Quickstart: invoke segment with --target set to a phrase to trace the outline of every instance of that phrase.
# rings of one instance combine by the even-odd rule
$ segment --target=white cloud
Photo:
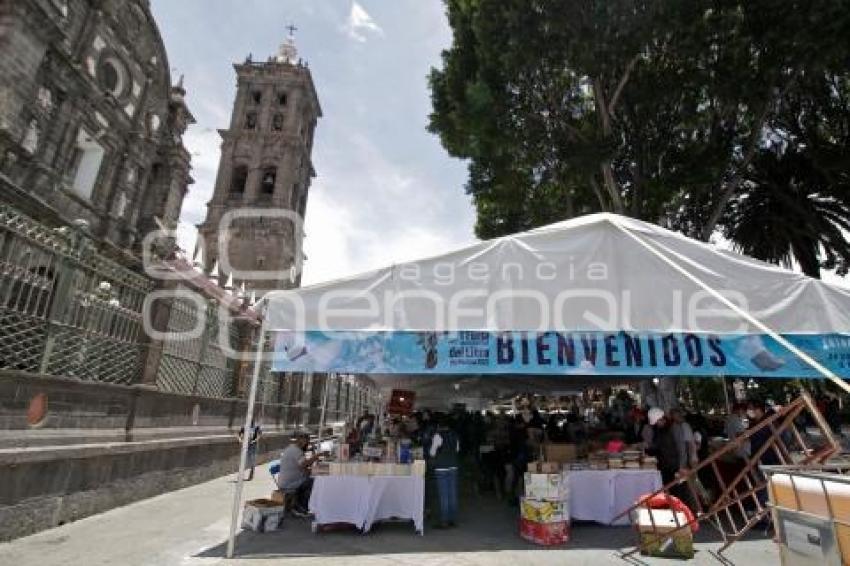
[[[218,132],[213,129],[194,126],[189,128],[184,138],[184,143],[192,155],[192,175],[195,182],[190,188],[183,203],[177,234],[178,245],[190,254],[193,252],[197,235],[196,225],[206,217],[206,204],[211,199],[217,171],[220,153],[220,138]]]
[[[316,191],[311,193],[306,222],[305,254],[307,259],[301,284],[308,285],[364,272],[402,262],[437,255],[458,247],[461,243],[452,239],[449,235],[426,227],[413,224],[395,230],[378,232],[371,224],[367,224],[347,207],[343,206],[332,196],[325,192]]]
[[[438,198],[440,192],[432,181],[406,166],[389,160],[374,142],[360,133],[341,128],[335,130],[333,137],[341,142],[345,151],[331,151],[317,166],[319,176],[310,191],[305,222],[306,239],[304,243],[307,258],[302,283],[310,284],[355,274],[389,265],[444,253],[474,240],[470,230],[471,218],[466,218],[467,212],[454,210],[451,202]]]
[[[376,23],[368,12],[357,2],[353,0],[347,22],[342,28],[349,38],[362,43],[367,41],[367,33],[372,33],[381,36],[384,34],[383,29]]]

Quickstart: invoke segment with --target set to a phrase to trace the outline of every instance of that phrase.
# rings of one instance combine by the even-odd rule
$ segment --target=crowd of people
[[[658,407],[638,407],[629,395],[616,394],[609,402],[590,409],[572,401],[564,410],[545,415],[529,404],[514,412],[468,412],[459,407],[449,412],[435,412],[425,409],[406,416],[387,417],[381,422],[367,410],[351,424],[346,440],[352,456],[356,455],[373,435],[407,441],[420,449],[427,465],[426,504],[434,528],[450,528],[457,523],[458,495],[461,485],[468,489],[493,492],[499,498],[517,505],[522,489],[522,479],[529,463],[541,459],[545,442],[584,444],[600,437],[615,438],[619,445],[638,445],[647,455],[655,457],[664,485],[684,476],[709,454],[709,436],[725,435],[730,442],[756,427],[773,413],[773,409],[760,401],[736,403],[725,420],[725,430],[718,431],[705,417],[676,408],[665,410]],[[306,514],[311,484],[309,469],[318,456],[305,456],[309,439],[303,432],[281,454],[279,485],[283,491],[294,494],[294,514]],[[761,450],[771,439],[771,428],[761,427],[735,450],[739,467],[753,454],[760,453],[760,463],[767,466],[780,463],[774,449]],[[693,491],[679,485],[671,491],[693,508]],[[841,428],[839,420],[826,404],[822,411],[836,428]],[[255,446],[261,433],[258,426],[252,433],[250,446]],[[767,494],[762,493],[757,496],[763,503]]]

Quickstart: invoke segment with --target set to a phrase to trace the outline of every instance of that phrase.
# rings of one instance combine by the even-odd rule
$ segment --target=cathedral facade
[[[91,235],[124,251],[138,251],[143,237],[157,226],[156,218],[167,226],[176,224],[190,183],[190,156],[181,139],[193,118],[185,102],[182,81],[173,86],[167,55],[147,0],[3,0],[0,7],[0,200],[14,204],[39,220],[55,222],[87,221]]]
[[[204,243],[206,270],[217,264],[221,273],[220,282],[232,276],[235,284],[259,291],[290,288],[300,284],[303,232],[301,221],[305,214],[310,183],[315,174],[311,158],[315,130],[321,109],[310,71],[306,64],[298,59],[294,41],[290,34],[276,55],[263,61],[255,61],[250,57],[234,66],[237,78],[237,89],[229,128],[219,130],[222,140],[220,162],[212,198],[209,203],[206,219],[198,228]]]

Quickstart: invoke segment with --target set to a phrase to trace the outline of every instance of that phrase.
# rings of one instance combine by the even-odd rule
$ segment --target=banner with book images
[[[487,331],[420,332],[416,331],[309,331],[300,333],[276,332],[274,366],[275,371],[296,371],[407,374],[470,374],[615,375],[737,376],[796,378],[821,377],[816,371],[767,335],[579,331],[575,332]],[[850,334],[791,334],[785,338],[841,377],[850,378]]]

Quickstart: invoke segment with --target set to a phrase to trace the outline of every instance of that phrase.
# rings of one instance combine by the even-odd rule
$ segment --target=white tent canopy
[[[357,276],[299,289],[274,293],[269,299],[268,328],[276,330],[492,330],[545,329],[618,331],[631,330],[718,332],[758,331],[697,284],[671,268],[669,263],[651,251],[649,247],[687,270],[706,285],[723,293],[779,333],[850,333],[850,292],[791,271],[725,251],[646,222],[610,214],[593,214],[526,232],[490,240],[432,258],[395,265]],[[689,306],[697,310],[697,316],[688,316]],[[699,314],[717,310],[717,317]]]
[[[371,373],[606,375],[765,375],[781,377],[814,377],[823,374],[807,361],[799,362],[797,348],[846,376],[850,373],[850,292],[791,271],[728,252],[648,223],[611,214],[596,214],[477,244],[429,259],[400,264],[358,276],[291,291],[273,292],[268,298],[267,329],[279,331],[275,368],[281,371],[343,371]]]

